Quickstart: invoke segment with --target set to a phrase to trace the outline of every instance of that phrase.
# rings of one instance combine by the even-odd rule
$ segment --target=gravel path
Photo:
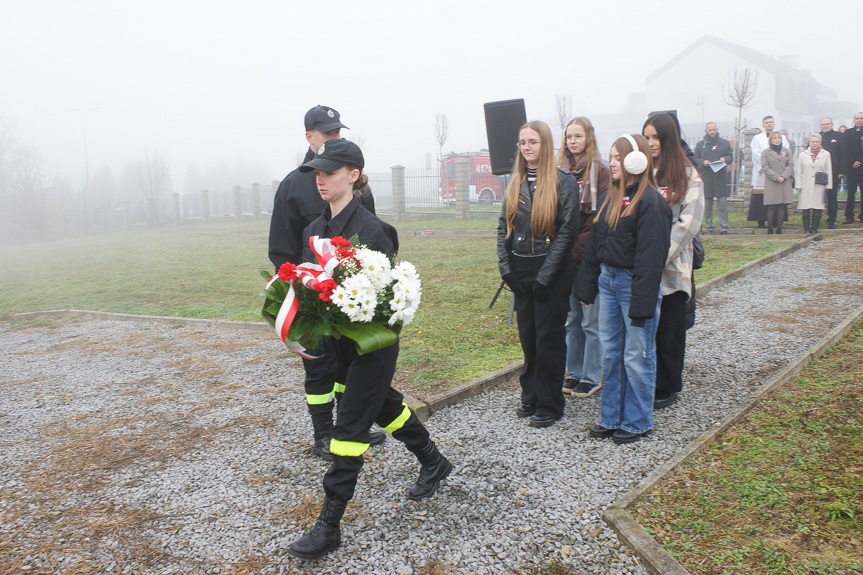
[[[317,514],[325,463],[308,456],[310,425],[302,403],[302,368],[269,333],[210,329],[144,322],[88,321],[60,317],[0,324],[0,573],[289,573],[474,574],[535,573],[558,561],[576,573],[647,573],[600,518],[606,507],[691,440],[728,414],[778,367],[803,352],[863,302],[863,234],[843,234],[827,238],[710,293],[699,301],[697,326],[690,331],[685,391],[680,402],[656,415],[654,434],[628,447],[587,438],[586,427],[598,419],[599,397],[568,401],[565,420],[546,430],[531,429],[513,413],[519,397],[513,383],[434,414],[427,425],[442,451],[458,466],[437,497],[417,504],[403,497],[418,471],[415,459],[393,439],[369,451],[355,498],[343,523],[343,548],[317,564],[293,561],[284,551]]]

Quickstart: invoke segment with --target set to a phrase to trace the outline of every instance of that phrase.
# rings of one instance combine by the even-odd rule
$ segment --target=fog
[[[486,148],[483,102],[524,97],[529,118],[555,122],[554,95],[572,96],[574,116],[624,112],[630,93],[644,91],[644,78],[706,33],[775,56],[796,54],[819,82],[836,90],[839,100],[863,102],[863,75],[856,61],[863,53],[863,36],[852,29],[860,11],[859,1],[757,3],[732,1],[714,3],[621,1],[617,2],[392,2],[200,1],[2,0],[0,27],[0,123],[23,144],[39,152],[54,177],[80,189],[86,172],[120,179],[125,167],[151,153],[161,156],[169,169],[171,191],[182,192],[187,173],[220,173],[237,186],[283,178],[306,149],[302,121],[305,111],[318,103],[335,107],[350,130],[342,133],[363,145],[369,172],[384,172],[393,164],[422,168],[439,152],[434,133],[435,115],[446,113],[450,132],[443,152]],[[734,114],[729,108],[705,111],[707,116]]]

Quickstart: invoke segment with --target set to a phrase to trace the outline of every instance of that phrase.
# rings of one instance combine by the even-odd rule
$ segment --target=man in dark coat
[[[269,257],[277,272],[286,261],[297,265],[303,263],[303,230],[320,216],[328,205],[319,194],[314,171],[304,173],[297,168],[288,174],[281,183],[275,195],[269,235]],[[333,429],[333,414],[336,398],[341,396],[341,385],[336,381],[338,366],[331,338],[322,338],[320,348],[308,352],[317,359],[304,359],[306,403],[312,420],[314,435],[312,454],[329,461],[333,460],[329,447]],[[319,105],[309,110],[305,116],[305,136],[309,146],[303,164],[312,160],[322,145],[326,142],[340,137],[340,129],[348,127],[341,123],[339,113],[331,108]],[[376,431],[371,433],[371,444],[378,444],[384,440],[384,433]],[[366,199],[371,199],[370,189]]]
[[[832,119],[828,117],[823,117],[820,122],[822,141],[822,148],[831,154],[833,188],[825,190],[827,201],[827,224],[829,229],[835,229],[838,208],[837,197],[837,193],[839,186],[839,177],[842,167],[841,149],[842,133],[833,130],[833,124]]]
[[[720,234],[727,235],[728,221],[728,214],[727,201],[729,194],[729,170],[733,160],[733,153],[729,142],[719,136],[716,123],[710,121],[706,126],[704,138],[696,144],[693,161],[697,165],[704,185],[705,207],[705,219],[708,234],[714,234],[713,211],[713,202],[715,197],[718,201],[718,209],[720,229]]]
[[[843,134],[842,159],[843,164],[840,176],[846,176],[847,198],[845,209],[845,218],[844,224],[854,224],[854,203],[857,189],[861,187],[861,204],[860,221],[863,222],[863,112],[858,112],[854,118],[854,127],[850,128]]]

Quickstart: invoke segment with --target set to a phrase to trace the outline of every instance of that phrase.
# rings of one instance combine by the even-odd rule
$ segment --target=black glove
[[[550,294],[550,288],[538,281],[536,281],[533,286],[533,293],[534,299],[538,302],[543,303],[548,301]]]
[[[515,274],[510,272],[502,276],[502,279],[513,293],[519,295],[526,295],[524,290],[521,284],[515,275]]]

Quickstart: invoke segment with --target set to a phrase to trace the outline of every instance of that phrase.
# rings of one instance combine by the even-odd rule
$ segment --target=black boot
[[[327,461],[334,461],[330,452],[329,447],[333,431],[333,401],[325,404],[308,406],[309,412],[311,416],[314,434],[314,443],[311,451],[313,455],[321,458]]]
[[[802,216],[804,232],[806,235],[810,235],[810,228],[811,222],[809,209],[802,211]]]
[[[418,501],[431,496],[434,494],[440,482],[448,476],[454,467],[446,458],[441,455],[433,441],[429,440],[428,444],[417,452],[414,452],[422,466],[416,483],[408,490],[408,499]]]
[[[812,218],[811,229],[812,234],[817,234],[820,223],[822,212],[822,210],[813,210],[812,214]]]
[[[340,530],[340,521],[345,511],[346,503],[326,497],[318,519],[312,528],[290,546],[288,553],[295,557],[302,559],[317,559],[339,548],[341,539]]]

